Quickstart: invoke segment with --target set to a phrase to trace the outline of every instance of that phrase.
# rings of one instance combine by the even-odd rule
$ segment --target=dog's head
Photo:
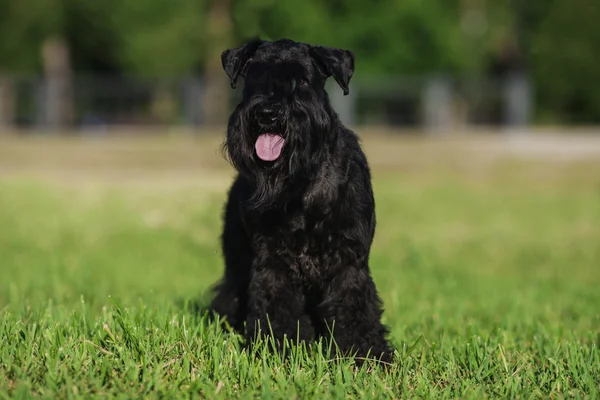
[[[256,180],[274,181],[305,173],[335,141],[337,132],[331,125],[338,123],[337,115],[332,109],[325,88],[325,81],[332,76],[346,95],[349,91],[349,83],[354,72],[354,54],[348,50],[306,44],[284,39],[273,42],[256,40],[240,47],[226,50],[222,54],[223,67],[229,78],[233,89],[241,76],[245,79],[241,100],[230,117],[225,147],[232,164],[241,172]]]

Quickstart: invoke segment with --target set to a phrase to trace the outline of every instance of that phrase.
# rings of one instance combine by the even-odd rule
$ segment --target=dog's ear
[[[355,56],[352,51],[329,47],[321,46],[312,46],[310,52],[317,65],[326,77],[332,76],[343,90],[344,95],[349,94],[349,84],[354,72],[354,66]]]
[[[232,88],[236,87],[238,76],[243,76],[245,68],[248,63],[252,58],[258,48],[265,41],[258,39],[254,39],[245,45],[240,47],[225,50],[221,55],[221,59],[223,68],[230,80],[230,84]]]

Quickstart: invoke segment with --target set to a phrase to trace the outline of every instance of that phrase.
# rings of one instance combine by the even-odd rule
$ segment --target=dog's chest
[[[276,250],[287,267],[299,279],[307,283],[317,283],[322,280],[331,264],[336,256],[335,246],[336,236],[325,219],[313,219],[301,216],[284,219],[281,226],[271,238],[276,244]]]

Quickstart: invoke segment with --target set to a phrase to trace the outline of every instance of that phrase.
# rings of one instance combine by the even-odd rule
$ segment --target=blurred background
[[[220,63],[220,53],[257,35],[266,40],[287,37],[299,41],[352,49],[356,55],[356,71],[349,96],[342,96],[338,87],[331,86],[331,98],[343,121],[353,126],[378,126],[403,131],[432,133],[505,128],[576,126],[590,127],[600,122],[600,79],[596,78],[600,59],[600,4],[593,0],[392,0],[375,2],[368,0],[48,0],[4,0],[0,2],[0,131],[98,134],[120,128],[180,127],[201,135],[205,128],[222,127],[239,91],[231,91]]]

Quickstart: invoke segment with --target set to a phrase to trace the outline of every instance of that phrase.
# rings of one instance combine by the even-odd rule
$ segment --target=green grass
[[[385,321],[392,329],[392,340],[398,350],[396,362],[388,371],[368,364],[357,370],[350,358],[336,363],[320,357],[318,348],[290,349],[291,357],[284,361],[268,352],[248,355],[239,336],[223,333],[194,313],[192,305],[220,275],[222,267],[218,238],[224,190],[189,187],[149,190],[121,186],[86,188],[53,185],[17,179],[0,183],[0,398],[90,398],[94,397],[179,398],[408,398],[497,398],[600,397],[600,190],[593,179],[578,181],[576,172],[562,180],[522,178],[528,174],[514,168],[496,179],[472,181],[456,176],[417,180],[404,174],[376,173],[375,185],[379,222],[371,260],[372,272],[385,305]]]

